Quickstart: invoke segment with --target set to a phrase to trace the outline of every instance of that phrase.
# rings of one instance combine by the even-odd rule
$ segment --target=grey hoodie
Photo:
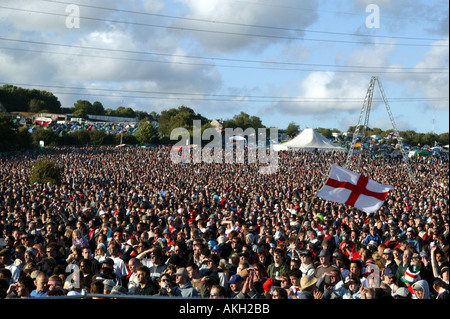
[[[415,283],[414,283],[412,287],[414,289],[412,290],[419,289],[423,290],[423,298],[421,299],[430,299],[430,295],[428,282],[425,280],[420,280]],[[414,298],[417,299],[417,297]]]
[[[186,298],[201,297],[198,291],[194,288],[190,282],[187,283],[182,286],[184,287],[177,286],[173,289],[172,294],[178,296],[182,296],[180,297]]]

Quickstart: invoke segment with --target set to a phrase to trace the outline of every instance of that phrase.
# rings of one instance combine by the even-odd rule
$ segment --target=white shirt
[[[120,278],[128,275],[128,271],[124,260],[119,257],[111,257],[114,261],[114,273]]]
[[[12,275],[11,277],[10,284],[12,283],[16,283],[20,276],[21,272],[19,268],[13,264],[9,264],[11,265],[5,267],[5,268],[10,270]]]
[[[138,281],[137,283],[136,273],[132,273],[132,274],[129,279],[128,286],[128,292],[133,295],[136,289],[139,285]]]
[[[300,269],[302,273],[302,276],[306,276],[307,275],[311,276],[315,276],[316,271],[313,264],[312,263],[307,265],[306,265],[302,263],[300,266]]]

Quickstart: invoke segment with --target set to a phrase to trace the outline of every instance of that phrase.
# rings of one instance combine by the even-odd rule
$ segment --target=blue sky
[[[449,6],[447,1],[365,0],[310,1],[302,0],[188,0],[108,1],[68,0],[54,1],[32,0],[3,0],[0,4],[0,82],[52,91],[66,108],[79,99],[102,102],[105,108],[116,108],[121,105],[150,112],[186,105],[206,117],[228,119],[242,111],[260,117],[264,125],[286,128],[290,121],[304,127],[336,128],[342,131],[357,123],[371,77],[376,75],[382,84],[398,129],[440,133],[449,131],[449,93],[448,54]],[[376,87],[369,126],[386,130],[392,127],[386,108]],[[379,24],[371,28],[366,22],[372,22],[376,12],[366,10],[371,4],[379,8]],[[79,28],[69,23],[79,21]],[[79,12],[71,10],[75,6]]]

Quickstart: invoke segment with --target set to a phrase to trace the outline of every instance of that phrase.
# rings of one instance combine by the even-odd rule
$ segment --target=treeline
[[[138,119],[149,118],[157,121],[159,116],[154,112],[148,113],[144,111],[137,111],[130,108],[120,106],[115,109],[105,108],[101,102],[97,101],[92,103],[86,100],[79,100],[71,107],[63,107],[58,99],[53,93],[43,90],[21,88],[13,85],[4,85],[0,87],[0,102],[8,112],[54,113],[59,114],[71,114],[75,117],[80,117],[88,120],[88,114],[123,117],[138,118]]]
[[[40,148],[40,141],[43,141],[45,146],[60,146],[64,145],[71,146],[102,145],[118,145],[122,139],[122,143],[131,144],[139,144],[137,137],[131,134],[124,134],[123,136],[112,134],[97,130],[93,131],[81,130],[72,132],[62,135],[56,134],[53,130],[45,128],[38,128],[30,133],[28,128],[17,123],[12,116],[5,114],[0,114],[0,142],[0,152],[7,152],[19,150],[26,150]]]
[[[61,104],[57,97],[50,92],[33,89],[26,89],[10,85],[3,85],[0,89],[0,101],[8,112],[30,112],[37,113],[41,112],[62,113]]]
[[[203,115],[184,105],[164,110],[159,114],[155,112],[138,111],[121,106],[115,109],[105,108],[101,102],[97,101],[78,100],[72,107],[62,108],[57,98],[50,92],[31,89],[25,89],[9,85],[0,86],[0,101],[8,112],[47,112],[63,114],[71,114],[75,117],[88,118],[88,114],[136,118],[140,121],[137,132],[123,134],[122,142],[126,144],[171,144],[170,133],[176,128],[185,128],[193,135],[193,120],[201,120],[201,130],[211,127],[211,121]],[[120,143],[120,136],[95,130],[70,132],[59,136],[50,129],[39,128],[30,133],[27,128],[15,123],[14,118],[4,115],[0,116],[0,151],[7,151],[38,146],[41,139],[47,145],[116,145]],[[449,145],[449,133],[438,134],[432,133],[419,133],[409,130],[399,132],[405,144],[414,145]],[[222,128],[240,128],[244,129],[251,128],[257,130],[265,127],[260,118],[256,116],[251,116],[243,111],[233,117],[224,119],[222,123]],[[393,130],[384,131],[378,128],[366,128],[366,136],[375,135],[384,138],[386,143],[397,143],[397,139],[386,139]],[[280,135],[284,135],[289,139],[299,134],[300,126],[292,121],[286,129],[278,128]],[[341,133],[338,129],[316,128],[319,133],[331,139],[333,133]],[[351,137],[340,137],[345,144]],[[350,126],[348,132],[353,133],[356,127]]]
[[[109,116],[122,117],[144,119],[148,119],[152,121],[156,121],[159,119],[159,115],[155,112],[147,113],[149,112],[133,110],[132,108],[120,106],[115,109],[107,108],[105,109],[102,103],[98,101],[92,103],[87,100],[79,100],[75,102],[73,107],[67,108],[62,108],[62,113],[67,114],[72,114],[73,117],[88,119],[88,115],[98,115]]]
[[[190,108],[185,106],[180,107],[162,111],[160,115],[153,116],[147,116],[140,121],[136,132],[130,133],[126,132],[122,134],[113,134],[98,130],[80,130],[67,132],[63,134],[58,134],[50,127],[46,128],[42,127],[36,129],[30,132],[26,126],[21,126],[14,117],[5,113],[0,116],[0,136],[5,142],[0,145],[0,152],[12,151],[22,149],[36,148],[40,146],[40,141],[43,141],[45,146],[50,146],[73,145],[77,146],[96,145],[117,145],[120,143],[132,145],[148,145],[173,144],[179,141],[170,140],[171,132],[176,128],[184,128],[188,130],[193,137],[193,126],[194,120],[199,120],[201,124],[201,131],[212,127],[208,119]],[[241,128],[244,130],[248,128],[254,128],[256,131],[263,126],[261,120],[257,117],[242,112],[223,122],[223,128]],[[154,121],[155,117],[158,121],[156,126]],[[209,141],[201,141],[206,143]]]

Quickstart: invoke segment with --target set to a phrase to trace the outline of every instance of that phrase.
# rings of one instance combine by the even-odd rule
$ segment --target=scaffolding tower
[[[364,150],[364,141],[366,137],[369,121],[375,85],[377,83],[392,125],[395,135],[399,137],[398,142],[401,153],[411,181],[414,185],[416,182],[409,163],[408,157],[399,134],[387,99],[381,82],[378,77],[372,76],[370,82],[364,101],[357,125],[356,125],[352,140],[345,164],[345,168],[350,169],[350,165],[352,161],[355,145],[359,137],[361,142],[361,151],[359,151],[355,162],[359,168],[361,156]],[[364,117],[364,123],[362,126],[362,132],[360,135],[361,123]]]

